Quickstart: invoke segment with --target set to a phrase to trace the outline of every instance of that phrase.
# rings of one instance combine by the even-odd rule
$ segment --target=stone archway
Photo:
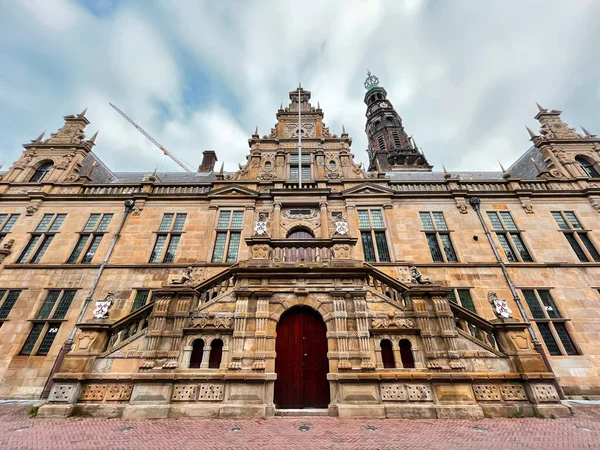
[[[275,383],[274,402],[278,409],[327,408],[330,400],[330,390],[327,378],[328,368],[326,326],[320,314],[312,308],[305,306],[296,306],[285,312],[281,317],[277,326],[275,370],[277,374],[277,379]]]

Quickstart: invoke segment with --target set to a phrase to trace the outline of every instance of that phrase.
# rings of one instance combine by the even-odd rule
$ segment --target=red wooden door
[[[330,400],[329,385],[327,378],[328,369],[326,327],[320,315],[312,309],[307,307],[298,307],[290,310],[282,316],[277,327],[275,370],[277,374],[277,380],[275,384],[275,403],[277,408],[324,408],[328,406]]]

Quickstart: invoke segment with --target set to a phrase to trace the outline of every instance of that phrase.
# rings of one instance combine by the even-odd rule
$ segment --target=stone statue
[[[508,307],[506,299],[499,299],[495,292],[488,292],[487,296],[488,300],[492,306],[493,313],[499,318],[506,319],[511,318],[512,310]]]
[[[411,278],[411,282],[417,284],[432,284],[432,282],[429,278],[429,277],[424,276],[415,266],[411,266],[410,269]]]
[[[192,278],[193,271],[193,267],[189,266],[183,272],[180,278],[171,280],[169,284],[174,285],[178,285],[189,284]]]
[[[9,239],[3,246],[4,249],[7,250],[11,250],[11,249],[14,244],[14,239]]]
[[[106,296],[105,299],[96,301],[96,305],[94,311],[93,309],[93,314],[94,318],[99,319],[104,319],[108,318],[108,313],[111,305],[113,304],[115,293],[114,291],[109,291]]]

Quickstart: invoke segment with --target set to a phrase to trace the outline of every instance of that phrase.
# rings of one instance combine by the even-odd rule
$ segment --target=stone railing
[[[154,185],[152,190],[152,194],[168,194],[172,195],[183,194],[201,194],[209,192],[211,189],[211,185]]]
[[[251,260],[266,260],[278,263],[299,263],[304,262],[327,263],[337,259],[342,260],[348,260],[353,258],[353,251],[357,240],[353,238],[311,239],[281,239],[259,238],[256,237],[252,238],[247,238],[246,241],[251,250]]]
[[[402,285],[396,280],[382,272],[367,264],[364,264],[373,270],[367,275],[366,283],[372,290],[388,298],[392,301],[400,305],[405,309],[408,305],[408,299],[403,296],[403,292],[406,292],[407,287]]]
[[[194,287],[194,289],[198,294],[198,300],[197,304],[192,305],[192,309],[202,305],[225,293],[233,290],[235,286],[235,269],[238,265],[235,265],[220,273],[202,282]]]
[[[142,192],[142,187],[139,185],[114,185],[107,184],[103,185],[87,185],[83,187],[83,195],[117,195],[132,194]]]
[[[317,183],[305,183],[303,182],[301,188],[298,182],[295,183],[284,183],[283,185],[283,189],[315,189],[319,186],[318,185]]]
[[[455,319],[457,329],[477,340],[487,346],[492,348],[497,352],[502,352],[497,337],[497,326],[457,304],[453,302],[450,302],[450,306]]]

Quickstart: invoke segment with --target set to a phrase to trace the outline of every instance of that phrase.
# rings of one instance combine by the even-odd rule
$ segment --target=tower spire
[[[379,79],[368,70],[364,86],[366,90],[364,101],[367,106],[366,116],[367,120],[365,129],[368,139],[369,171],[375,170],[378,166],[383,171],[431,171],[432,167],[428,162],[423,152],[418,148],[413,136],[409,137],[403,126],[401,118],[387,98],[387,92],[379,83]]]

